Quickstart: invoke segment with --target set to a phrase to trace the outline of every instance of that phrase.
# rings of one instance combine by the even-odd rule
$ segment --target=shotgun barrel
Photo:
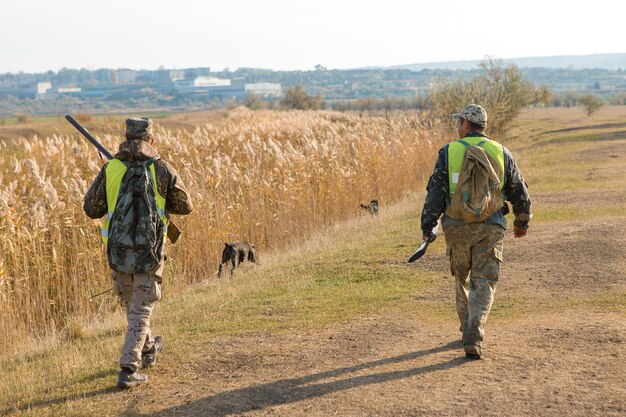
[[[71,115],[66,115],[65,117],[67,121],[71,124],[88,140],[97,148],[99,152],[105,156],[110,160],[114,158],[112,154],[102,145],[84,128],[74,119],[73,119]]]

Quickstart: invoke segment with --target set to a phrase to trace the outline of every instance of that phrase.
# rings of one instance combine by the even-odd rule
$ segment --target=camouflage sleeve
[[[166,211],[171,214],[184,215],[189,214],[193,211],[193,207],[190,196],[177,172],[170,164],[165,161],[163,161],[168,174],[167,189],[165,196],[166,200]]]
[[[532,216],[531,205],[531,201],[526,183],[512,155],[509,150],[505,148],[506,164],[505,185],[503,189],[506,199],[512,203],[514,216],[515,214],[514,226],[524,229],[528,229],[528,224]]]
[[[430,178],[427,187],[427,194],[421,216],[421,228],[424,234],[429,234],[436,225],[439,218],[446,208],[448,195],[448,187],[447,154],[447,145],[439,151],[439,153],[433,173]]]
[[[106,164],[105,164],[91,185],[84,197],[83,209],[87,216],[93,219],[97,219],[103,217],[107,212],[106,182],[105,173]]]

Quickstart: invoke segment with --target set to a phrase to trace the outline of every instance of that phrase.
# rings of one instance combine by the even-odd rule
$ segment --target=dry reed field
[[[237,108],[218,120],[212,119],[194,129],[168,130],[157,127],[156,146],[162,156],[175,166],[192,195],[195,209],[191,216],[175,219],[184,233],[180,243],[169,246],[165,285],[170,293],[182,290],[187,285],[212,278],[225,241],[245,239],[257,244],[261,254],[292,247],[326,227],[356,214],[360,203],[376,198],[384,205],[398,201],[402,196],[423,188],[438,149],[447,139],[445,126],[417,113],[391,113],[365,116],[331,112],[254,112]],[[77,134],[67,135],[53,134],[47,137],[31,137],[0,141],[0,329],[6,342],[0,345],[0,355],[10,353],[28,337],[46,338],[56,334],[71,338],[80,335],[84,324],[96,320],[114,307],[112,297],[89,297],[110,287],[109,272],[99,236],[100,221],[89,220],[82,211],[82,197],[102,165],[95,150]],[[122,140],[123,125],[109,127],[121,135],[106,134],[98,138],[112,152]]]

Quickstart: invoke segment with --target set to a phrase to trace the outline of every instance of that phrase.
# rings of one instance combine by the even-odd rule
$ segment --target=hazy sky
[[[0,72],[41,72],[63,68],[125,68],[142,69],[200,67],[208,66],[215,70],[243,67],[282,69],[312,69],[317,63],[330,68],[349,68],[365,66],[384,66],[435,61],[482,59],[487,55],[503,58],[535,56],[626,52],[626,3],[605,0],[583,1],[528,0],[524,1],[367,0],[255,0],[204,1],[198,0],[49,0],[0,0]]]

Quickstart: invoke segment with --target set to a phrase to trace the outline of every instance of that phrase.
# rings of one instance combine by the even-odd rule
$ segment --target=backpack
[[[461,220],[467,223],[484,221],[501,209],[504,203],[500,185],[504,174],[499,164],[481,147],[482,142],[477,145],[473,146],[461,141],[466,146],[466,150],[455,192],[451,197],[450,204],[446,211],[447,216]]]
[[[122,178],[116,203],[109,227],[109,235],[107,247],[108,260],[111,268],[116,271],[127,274],[143,273],[157,266],[162,261],[164,242],[164,226],[157,209],[154,183],[150,167],[159,157],[144,161],[128,162],[122,161],[127,169]]]

